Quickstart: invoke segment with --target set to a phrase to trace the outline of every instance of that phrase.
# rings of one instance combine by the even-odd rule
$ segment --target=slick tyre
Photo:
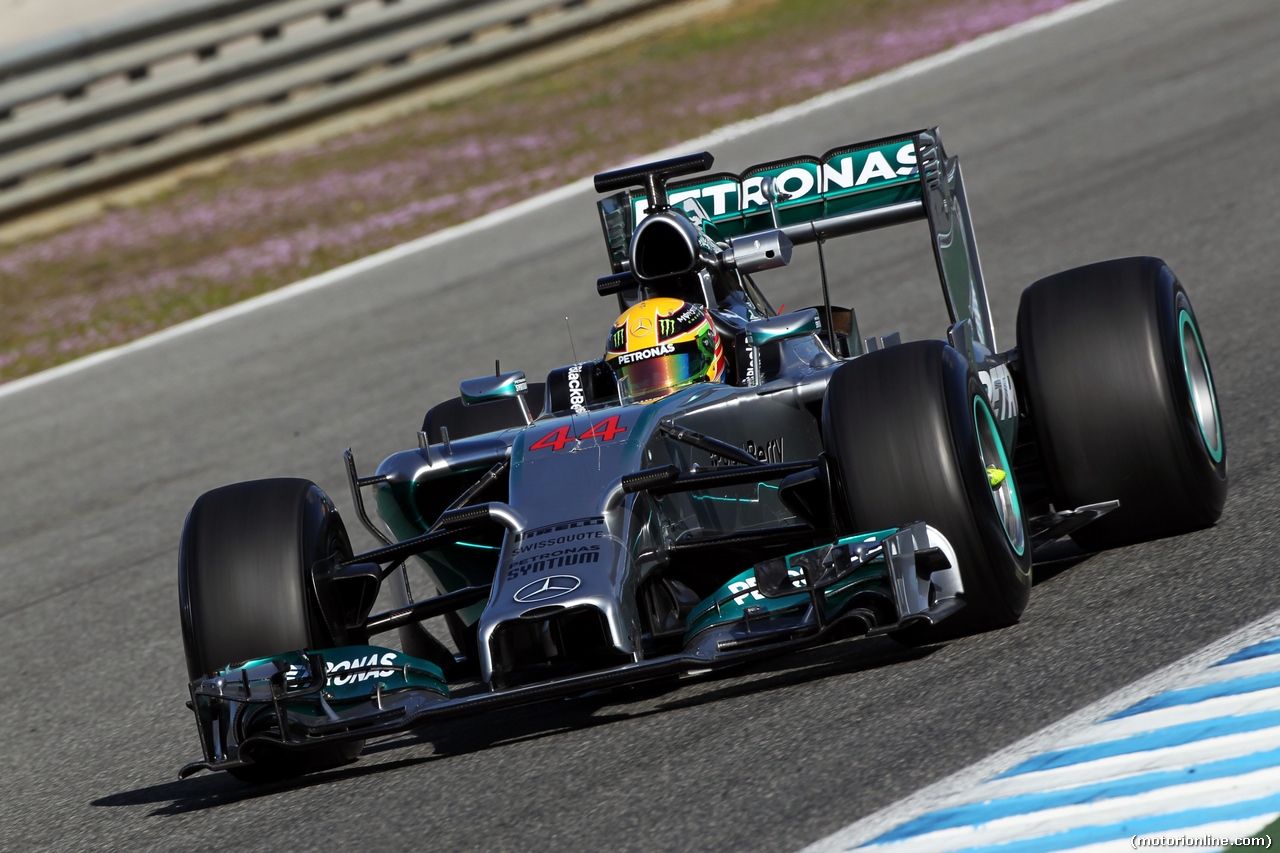
[[[351,555],[346,529],[331,500],[313,483],[299,479],[268,479],[225,486],[200,496],[188,515],[181,540],[179,578],[180,607],[187,668],[191,680],[212,674],[228,665],[290,651],[330,647],[335,643],[320,618],[309,575],[312,564],[335,553]],[[347,763],[360,753],[362,741],[301,751],[259,750],[253,764],[230,772],[246,782],[266,781]]]
[[[1140,257],[1105,262],[1067,271],[1038,281],[1023,292],[1018,315],[1018,343],[1029,411],[1053,503],[1060,510],[1118,498],[1120,507],[1072,535],[1080,546],[1096,550],[1187,532],[1211,525],[1221,516],[1228,484],[1225,435],[1204,340],[1185,290],[1169,267],[1158,258]]]
[[[894,637],[909,644],[930,642],[1016,623],[1028,602],[1031,583],[1031,550],[1010,461],[1002,446],[991,409],[979,379],[959,353],[941,341],[921,341],[895,346],[866,355],[839,368],[832,376],[822,410],[824,443],[838,476],[852,531],[873,531],[923,521],[940,530],[953,545],[960,565],[965,608],[936,626],[899,632]],[[1005,475],[995,487],[990,469],[997,469]]]

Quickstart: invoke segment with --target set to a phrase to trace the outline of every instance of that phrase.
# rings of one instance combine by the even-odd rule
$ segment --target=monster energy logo
[[[612,334],[612,345],[614,349],[620,349],[624,345],[626,332],[625,327],[616,327]]]
[[[668,337],[674,334],[676,329],[676,323],[674,319],[664,318],[659,318],[658,323],[660,336],[664,337]]]

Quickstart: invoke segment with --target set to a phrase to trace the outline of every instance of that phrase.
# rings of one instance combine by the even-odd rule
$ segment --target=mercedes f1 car
[[[1194,530],[1218,520],[1228,487],[1225,439],[1205,344],[1186,292],[1167,264],[1150,256],[1113,260],[1052,275],[1029,286],[1020,300],[1016,347],[998,352],[959,162],[945,153],[935,128],[752,167],[741,174],[707,174],[713,157],[703,153],[595,176],[610,271],[596,287],[624,310],[658,296],[700,306],[715,326],[725,362],[721,381],[693,383],[653,401],[629,397],[604,359],[561,367],[536,384],[516,371],[462,381],[459,395],[428,410],[416,446],[388,457],[372,475],[360,476],[349,449],[345,458],[356,515],[382,546],[356,555],[333,502],[309,480],[269,479],[224,486],[198,498],[180,540],[180,600],[190,697],[204,756],[181,771],[226,770],[246,781],[284,776],[352,760],[367,739],[484,711],[720,668],[838,638],[886,634],[910,644],[1011,625],[1027,604],[1036,549],[1064,536],[1094,550]],[[822,246],[827,240],[924,219],[951,322],[940,339],[902,342],[897,334],[862,337],[854,310],[830,302]],[[777,315],[755,282],[806,243],[815,246],[822,269],[822,304]],[[399,649],[372,644],[398,630]],[[396,606],[372,611],[384,588]]]

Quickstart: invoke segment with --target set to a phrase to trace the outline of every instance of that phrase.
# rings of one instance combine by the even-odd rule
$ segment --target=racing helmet
[[[629,308],[615,322],[607,342],[606,359],[618,382],[620,397],[623,402],[651,402],[697,382],[723,380],[726,364],[722,343],[706,310],[700,305],[664,297],[645,300]]]

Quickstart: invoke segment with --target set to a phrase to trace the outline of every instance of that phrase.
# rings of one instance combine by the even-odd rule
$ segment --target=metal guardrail
[[[187,0],[110,25],[67,33],[0,54],[0,220],[64,199],[388,94],[506,57],[672,0]]]

